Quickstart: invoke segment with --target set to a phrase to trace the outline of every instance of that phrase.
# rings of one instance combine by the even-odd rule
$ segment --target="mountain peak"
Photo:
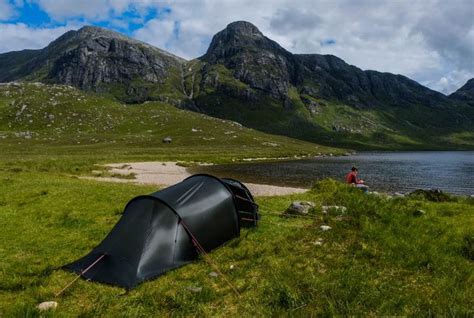
[[[453,98],[459,100],[470,101],[472,104],[474,100],[474,78],[471,78],[460,88],[448,97]]]
[[[86,25],[88,26],[84,26],[76,31],[76,35],[82,38],[92,38],[103,37],[112,38],[129,39],[129,38],[118,32],[104,28],[96,26]]]
[[[227,25],[226,28],[215,34],[205,55],[200,58],[213,63],[224,58],[225,59],[234,55],[238,52],[251,50],[264,51],[271,51],[286,55],[289,53],[281,47],[275,42],[265,37],[257,27],[251,23],[246,21],[236,21]]]
[[[245,21],[236,21],[227,25],[226,30],[229,32],[234,32],[238,34],[250,36],[264,36],[261,32],[256,26],[249,22]]]
[[[253,88],[269,93],[272,96],[281,99],[285,99],[289,88],[289,82],[297,77],[293,55],[280,46],[279,44],[264,36],[255,25],[245,21],[237,21],[229,24],[226,28],[219,32],[214,36],[206,54],[199,59],[211,64],[222,64],[229,69],[233,69],[234,77]]]
[[[106,31],[111,31],[106,29],[105,29],[101,27],[90,25],[86,25],[77,30],[77,32],[81,33],[85,32],[89,32]]]

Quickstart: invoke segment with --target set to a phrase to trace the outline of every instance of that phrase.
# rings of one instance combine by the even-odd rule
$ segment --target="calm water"
[[[253,163],[198,167],[194,172],[208,173],[223,177],[232,177],[243,181],[279,185],[310,187],[315,181],[330,177],[343,181],[345,175],[353,165],[359,167],[359,177],[365,180],[372,190],[386,192],[406,192],[416,189],[425,189],[438,188],[450,193],[461,194],[474,194],[474,151],[464,152],[367,152],[345,157],[327,157],[304,160],[264,163]]]

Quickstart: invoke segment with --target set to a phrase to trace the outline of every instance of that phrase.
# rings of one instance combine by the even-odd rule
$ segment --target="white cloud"
[[[7,20],[14,16],[16,12],[15,7],[7,0],[0,0],[0,21],[3,20]]]
[[[442,74],[441,73],[437,76],[436,76],[434,80],[422,81],[421,84],[425,85],[433,89],[441,92],[445,94],[449,94],[460,88],[462,86],[470,79],[473,78],[474,74],[472,72],[461,70],[462,71],[455,70],[449,71]]]
[[[110,12],[116,8],[119,14],[121,7],[122,1],[117,1],[119,7],[111,7],[111,1],[105,0],[92,1],[82,0],[73,1],[63,0],[36,0],[37,4],[53,19],[57,21],[63,21],[73,17],[83,17],[89,20],[101,21],[108,20]]]
[[[143,14],[150,5],[157,2],[150,0],[141,0],[139,1],[129,0],[58,0],[33,0],[52,18],[57,21],[66,21],[71,18],[75,18],[82,17],[90,21],[107,21],[112,17],[119,16],[126,11],[133,10]]]
[[[31,28],[21,22],[16,24],[0,24],[0,32],[1,36],[0,47],[0,52],[4,52],[27,49],[37,49],[45,47],[48,44],[64,33],[72,29],[77,29],[80,25],[69,25],[61,27],[49,28]]]
[[[171,48],[169,44],[173,39],[173,30],[175,25],[174,21],[153,19],[148,22],[145,27],[142,28],[135,32],[135,37],[138,39],[151,44],[157,47],[164,49]],[[176,48],[172,47],[174,52],[172,52],[176,54]]]

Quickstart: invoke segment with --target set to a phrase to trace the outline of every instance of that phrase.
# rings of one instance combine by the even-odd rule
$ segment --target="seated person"
[[[347,183],[355,186],[358,188],[360,188],[366,192],[368,191],[368,185],[367,187],[364,183],[364,180],[360,179],[359,180],[357,176],[358,174],[358,170],[356,167],[352,167],[351,172],[349,172],[346,176],[346,181]]]

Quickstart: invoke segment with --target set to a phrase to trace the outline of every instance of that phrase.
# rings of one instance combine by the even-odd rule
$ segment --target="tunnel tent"
[[[258,219],[258,208],[250,192],[241,182],[231,179],[220,179],[210,175],[200,174],[191,176],[179,183],[154,193],[133,198],[126,206],[121,218],[104,240],[88,254],[76,261],[64,266],[65,269],[75,272],[90,280],[115,285],[129,289],[144,281],[158,276],[170,270],[186,264],[196,259],[198,255],[196,242],[207,252],[240,235],[241,226],[256,226]]]

